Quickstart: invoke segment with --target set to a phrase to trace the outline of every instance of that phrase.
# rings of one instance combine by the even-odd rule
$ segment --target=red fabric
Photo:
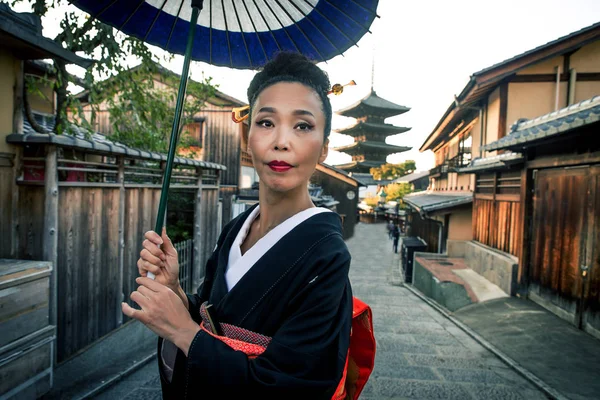
[[[372,312],[370,307],[359,299],[355,297],[353,299],[353,312],[351,336],[349,349],[346,364],[342,378],[334,395],[333,400],[349,399],[354,400],[358,399],[371,374],[374,367],[376,348],[376,343],[373,332]]]
[[[353,311],[350,344],[343,375],[331,400],[354,400],[358,399],[373,370],[376,350],[376,344],[373,332],[372,312],[370,307],[359,299],[354,296],[353,301]],[[235,350],[244,352],[250,358],[255,358],[265,351],[267,347],[254,343],[246,341],[257,335],[245,330],[243,335],[235,335],[246,340],[235,339],[227,336],[214,335],[205,325],[208,321],[204,320],[200,325],[201,329],[229,346]]]

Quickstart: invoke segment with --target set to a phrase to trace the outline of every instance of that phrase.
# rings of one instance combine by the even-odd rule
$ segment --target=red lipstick
[[[271,169],[276,172],[284,172],[292,168],[292,165],[288,164],[287,162],[276,160],[269,162],[268,164]]]

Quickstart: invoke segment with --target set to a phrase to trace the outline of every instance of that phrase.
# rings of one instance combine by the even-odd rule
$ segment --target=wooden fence
[[[178,253],[179,268],[179,277],[181,286],[186,292],[190,292],[192,289],[193,256],[193,240],[189,239],[184,241],[173,244]]]
[[[11,237],[10,250],[6,245],[0,257],[10,258],[53,261],[55,266],[51,282],[51,323],[57,325],[57,362],[64,361],[128,321],[121,311],[121,301],[129,301],[129,296],[136,288],[137,262],[145,232],[154,228],[160,194],[163,162],[137,159],[124,156],[113,157],[105,155],[85,154],[51,146],[29,146],[16,160],[17,179],[13,189],[17,192],[1,204],[11,209],[5,214],[12,218],[0,228],[1,237]],[[218,215],[219,169],[176,164],[171,180],[171,190],[184,189],[195,191],[195,201],[193,238],[180,244],[185,288],[192,292],[200,285],[204,276],[204,266],[216,242],[220,229],[217,225]]]

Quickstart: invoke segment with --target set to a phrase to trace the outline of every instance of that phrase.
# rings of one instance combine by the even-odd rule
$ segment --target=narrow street
[[[546,399],[546,395],[449,320],[401,284],[399,272],[399,254],[394,254],[384,224],[358,224],[353,238],[347,240],[352,256],[351,279],[355,296],[368,303],[373,310],[375,335],[377,340],[377,352],[375,369],[360,400],[389,399],[474,399],[479,400]],[[101,400],[127,399],[160,399],[161,395],[155,360],[121,380],[93,399]]]

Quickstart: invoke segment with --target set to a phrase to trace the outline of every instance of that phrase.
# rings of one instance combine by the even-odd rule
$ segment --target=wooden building
[[[231,118],[232,108],[246,105],[246,103],[215,89],[215,94],[208,99],[200,111],[193,116],[193,122],[182,127],[182,131],[186,131],[190,133],[196,144],[181,153],[193,159],[219,164],[227,167],[220,176],[219,213],[221,221],[221,226],[228,222],[233,216],[232,211],[233,196],[235,196],[242,180],[241,169],[242,171],[243,152],[240,150],[243,130],[247,130],[247,125],[235,123]],[[154,87],[160,90],[177,92],[180,75],[158,65],[158,72],[155,77]],[[108,136],[112,133],[112,125],[106,102],[96,105],[99,109],[93,126],[96,131]],[[82,108],[91,121],[91,106],[88,102],[88,91],[83,91],[77,95],[82,103]]]
[[[359,201],[358,190],[361,183],[350,176],[344,171],[324,163],[317,164],[316,170],[311,178],[311,182],[323,188],[324,193],[333,197],[338,203],[336,206],[336,211],[342,219],[343,227],[343,234],[345,241],[354,235],[355,226],[358,221],[358,210],[357,206]]]
[[[0,201],[0,361],[0,398],[36,398],[51,390],[54,380],[57,327],[56,302],[55,304],[56,286],[52,284],[57,265],[43,242],[38,240],[42,236],[51,239],[52,232],[42,230],[41,217],[33,228],[20,218],[22,214],[31,221],[44,206],[44,199],[36,203],[23,199],[14,178],[20,173],[21,153],[19,147],[6,142],[6,135],[23,131],[25,101],[32,107],[48,111],[53,109],[53,93],[51,88],[41,88],[42,96],[26,93],[26,76],[31,79],[43,79],[47,71],[39,68],[35,61],[51,58],[59,59],[66,64],[74,64],[86,68],[92,62],[64,49],[57,43],[43,36],[40,19],[32,13],[15,13],[4,1],[0,6]],[[37,253],[34,261],[23,260],[25,247]],[[37,192],[45,193],[43,187],[36,187]],[[32,235],[18,235],[27,231]]]
[[[496,245],[516,258],[521,256],[517,243],[521,239],[514,237],[504,238],[492,223],[483,225],[475,221],[475,215],[484,209],[497,210],[497,218],[509,225],[501,232],[513,232],[519,223],[518,216],[521,211],[514,200],[520,191],[520,172],[499,176],[497,181],[483,180],[475,181],[475,175],[467,167],[476,164],[480,158],[499,156],[498,162],[507,164],[518,161],[515,156],[504,152],[490,151],[486,153],[483,146],[501,139],[510,133],[511,124],[521,119],[532,119],[594,96],[600,92],[600,22],[474,73],[460,94],[456,96],[431,133],[420,147],[421,152],[432,150],[435,155],[435,167],[431,169],[427,203],[430,208],[435,198],[439,199],[435,215],[419,213],[423,232],[434,230],[437,226],[442,235],[438,235],[442,243],[438,248],[442,252],[448,248],[446,241],[480,241],[485,244]],[[471,196],[472,205],[466,203],[460,207],[444,208],[448,196],[463,196]],[[496,198],[505,201],[500,208],[478,194],[473,198],[476,187],[478,191],[497,190]],[[404,199],[415,210],[419,209],[418,199],[424,199],[421,194],[411,194]]]
[[[475,238],[486,245],[518,257],[518,292],[523,295],[600,339],[600,89],[598,95],[551,113],[515,124],[507,136],[482,146],[482,151],[503,153],[483,158],[469,167],[469,171],[477,176],[473,222]],[[596,65],[600,65],[600,52],[598,52]]]
[[[351,126],[336,130],[340,134],[348,135],[354,137],[354,143],[334,148],[334,150],[351,155],[352,159],[351,163],[339,164],[335,167],[350,172],[369,173],[370,169],[379,167],[386,162],[387,155],[409,151],[410,147],[391,145],[386,143],[386,138],[410,130],[410,128],[397,126],[384,122],[387,118],[405,113],[411,109],[407,107],[395,104],[378,96],[372,88],[367,96],[350,106],[335,112],[342,116],[355,118],[357,122]]]

